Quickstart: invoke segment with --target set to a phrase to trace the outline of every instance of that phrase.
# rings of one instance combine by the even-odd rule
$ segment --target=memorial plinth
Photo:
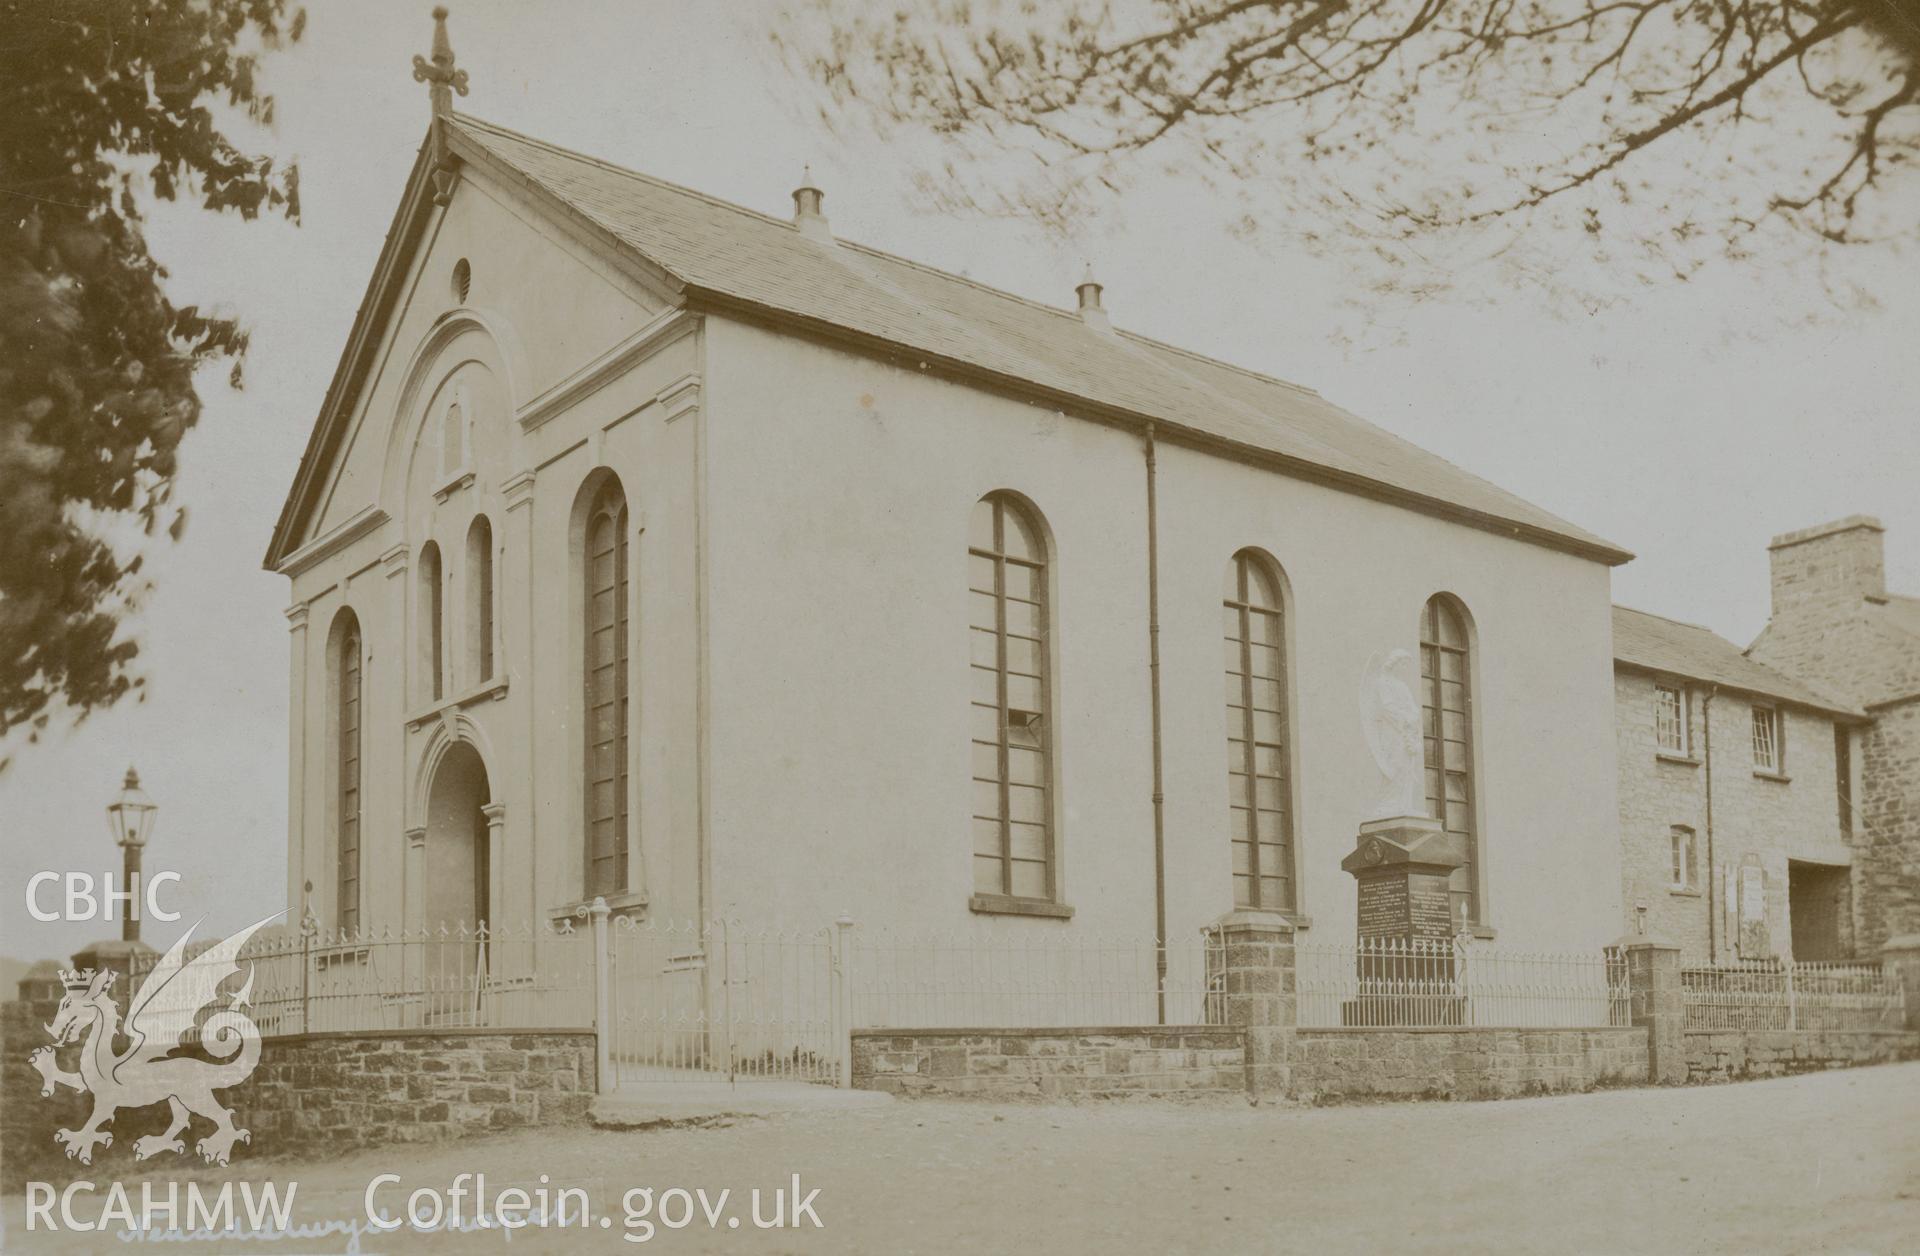
[[[1459,977],[1453,945],[1455,930],[1451,904],[1450,877],[1466,860],[1464,837],[1444,831],[1438,821],[1426,817],[1398,817],[1368,822],[1361,827],[1355,850],[1342,861],[1342,868],[1356,877],[1359,997],[1343,1006],[1343,1022],[1350,1025],[1464,1023],[1465,997],[1455,994]]]
[[[1363,938],[1408,938],[1451,939],[1455,932],[1451,906],[1450,877],[1466,860],[1463,836],[1444,832],[1438,821],[1423,817],[1400,817],[1363,823],[1355,849],[1340,865],[1358,881],[1358,937]]]

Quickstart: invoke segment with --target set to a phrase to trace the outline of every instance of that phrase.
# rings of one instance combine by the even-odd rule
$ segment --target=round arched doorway
[[[426,951],[429,987],[433,992],[431,1018],[437,1022],[464,1021],[478,1011],[488,965],[487,947],[479,930],[491,920],[489,827],[483,811],[491,797],[485,764],[470,742],[452,744],[435,767],[428,798],[423,877],[425,923],[429,933]]]
[[[490,800],[486,766],[472,745],[463,741],[451,745],[436,767],[428,797],[425,854],[425,916],[430,927],[453,929],[463,925],[470,931],[489,918],[488,829],[483,809]]]

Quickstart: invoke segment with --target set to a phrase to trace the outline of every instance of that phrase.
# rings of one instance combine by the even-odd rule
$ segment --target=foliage
[[[124,623],[148,589],[140,573],[144,548],[158,529],[177,539],[186,515],[170,501],[179,443],[201,414],[194,373],[207,362],[228,361],[236,388],[248,337],[237,320],[174,304],[165,292],[166,269],[150,255],[142,230],[143,198],[182,199],[251,219],[266,211],[299,218],[297,170],[239,150],[223,132],[215,110],[233,111],[261,126],[272,123],[273,100],[257,84],[259,52],[301,37],[305,13],[268,0],[0,0],[0,236],[0,731],[43,728],[62,700],[79,718],[140,688]]]
[[[1747,256],[1760,228],[1818,246],[1911,235],[1920,216],[1896,208],[1896,187],[1911,193],[1920,136],[1920,0],[1057,0],[943,0],[931,9],[853,8],[837,0],[809,0],[811,12],[789,15],[773,35],[781,54],[824,91],[823,118],[852,106],[886,130],[921,128],[945,138],[949,152],[921,179],[941,203],[1029,216],[1066,233],[1103,190],[1121,187],[1151,153],[1242,193],[1243,231],[1278,222],[1311,241],[1359,235],[1392,267],[1451,228],[1480,227],[1509,244],[1546,218],[1580,228],[1598,252],[1631,244],[1656,261],[1649,273],[1687,276],[1713,255]],[[980,159],[1015,147],[1030,158],[1022,173],[986,172]]]

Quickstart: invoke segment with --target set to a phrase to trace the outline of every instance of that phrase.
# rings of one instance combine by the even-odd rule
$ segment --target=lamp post
[[[111,832],[123,852],[123,889],[131,895],[122,923],[122,942],[139,941],[139,884],[142,850],[151,833],[157,813],[157,806],[140,786],[137,772],[129,766],[121,789],[107,809]]]

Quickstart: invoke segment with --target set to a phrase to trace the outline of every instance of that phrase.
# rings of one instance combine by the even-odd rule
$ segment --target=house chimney
[[[1886,597],[1884,562],[1884,528],[1877,518],[1858,515],[1774,537],[1770,545],[1772,615],[1814,612],[1850,611],[1864,599],[1884,601]]]
[[[1079,316],[1088,326],[1103,330],[1110,330],[1110,321],[1100,299],[1104,287],[1095,279],[1090,263],[1086,267],[1081,281],[1076,288]]]
[[[814,185],[809,165],[803,169],[801,184],[792,194],[795,206],[794,225],[805,236],[821,243],[832,243],[833,238],[828,221],[821,208],[824,197],[823,191]]]

